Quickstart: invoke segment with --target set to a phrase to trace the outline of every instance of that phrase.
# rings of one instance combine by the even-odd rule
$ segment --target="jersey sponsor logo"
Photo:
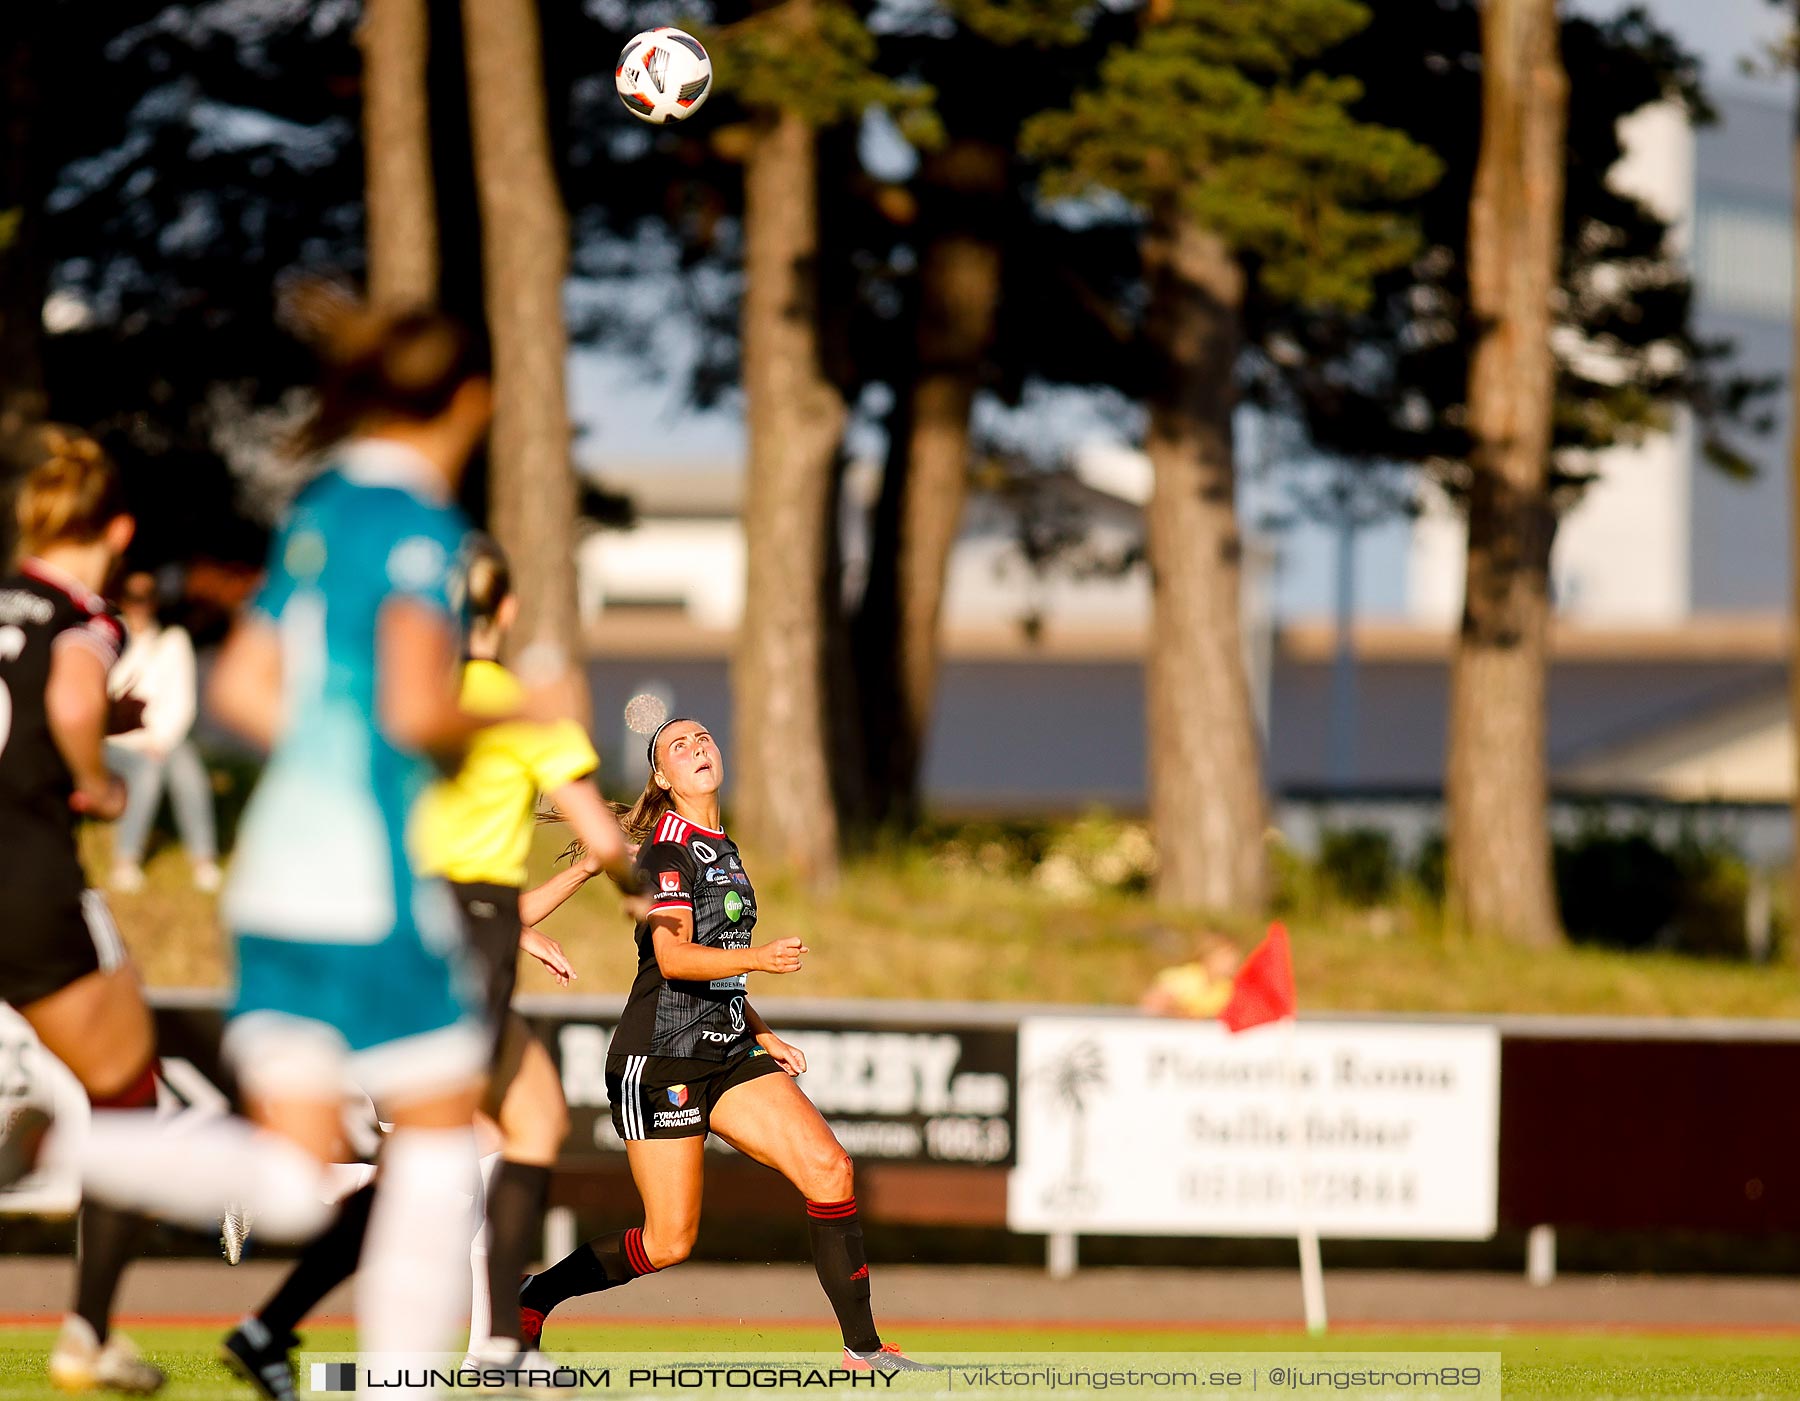
[[[323,571],[327,556],[324,536],[317,531],[308,529],[294,532],[289,538],[284,552],[283,567],[294,580],[309,582],[316,579]]]
[[[691,848],[696,856],[702,861],[710,863],[718,860],[718,854],[716,850],[703,841],[696,839],[691,844]]]
[[[727,919],[735,923],[741,918],[744,907],[744,901],[735,890],[728,890],[724,897],[723,908]]]
[[[727,884],[731,878],[722,870],[716,866],[707,868],[702,875],[708,884],[721,885]]]
[[[689,1095],[688,1085],[684,1084],[676,1084],[666,1088],[666,1095],[670,1103],[678,1108],[686,1106]]]
[[[699,1033],[701,1038],[707,1042],[717,1044],[728,1043],[736,1039],[735,1033],[702,1028]],[[735,1032],[741,1032],[742,1028],[740,1004],[743,999],[733,999]]]
[[[745,997],[741,995],[733,998],[730,1007],[730,1015],[733,1032],[742,1033],[745,1028]]]
[[[730,870],[737,871],[741,869],[739,861],[736,856],[731,856],[727,858],[727,865]]]
[[[662,893],[675,894],[681,893],[681,880],[678,872],[668,871],[659,874],[659,888]]]
[[[700,1108],[696,1105],[677,1110],[655,1111],[651,1115],[653,1128],[683,1128],[697,1125],[700,1121]]]
[[[736,883],[748,887],[749,883],[747,876],[740,871],[733,873],[731,879]]]

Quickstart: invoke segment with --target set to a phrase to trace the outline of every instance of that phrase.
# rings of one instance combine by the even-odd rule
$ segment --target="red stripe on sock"
[[[107,1096],[90,1096],[90,1104],[94,1109],[117,1110],[153,1108],[157,1103],[156,1084],[156,1062],[153,1058],[130,1083]]]
[[[806,1203],[808,1215],[816,1219],[842,1219],[857,1214],[857,1202],[853,1197],[844,1201],[827,1203],[810,1201]]]
[[[630,1228],[624,1234],[624,1245],[628,1260],[634,1270],[640,1275],[655,1272],[655,1268],[650,1262],[641,1242],[642,1228]]]

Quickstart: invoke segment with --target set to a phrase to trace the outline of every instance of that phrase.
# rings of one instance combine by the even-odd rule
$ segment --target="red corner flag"
[[[1296,1011],[1295,987],[1287,931],[1281,923],[1272,923],[1262,943],[1248,955],[1234,978],[1231,997],[1217,1016],[1234,1033],[1294,1015]]]

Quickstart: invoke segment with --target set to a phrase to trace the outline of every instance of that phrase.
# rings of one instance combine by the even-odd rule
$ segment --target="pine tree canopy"
[[[1098,85],[1080,94],[1067,110],[1043,113],[1025,125],[1024,149],[1045,164],[1044,194],[1073,200],[1108,191],[1145,208],[1172,201],[1253,261],[1262,289],[1279,300],[1356,310],[1368,304],[1373,276],[1405,263],[1419,247],[1414,220],[1395,206],[1428,190],[1442,171],[1432,151],[1393,129],[1355,119],[1350,112],[1364,94],[1355,78],[1300,71],[1305,64],[1367,23],[1368,10],[1350,0],[1177,0],[1167,20],[1146,22],[1135,43],[1114,48],[1101,64]]]
[[[932,108],[933,92],[924,84],[887,77],[874,67],[877,43],[855,10],[839,0],[787,0],[700,34],[715,58],[715,73],[721,92],[730,94],[752,110],[793,112],[819,129],[857,119],[872,107],[887,110],[911,142],[929,147],[941,138],[941,127]],[[721,17],[733,6],[715,6]]]

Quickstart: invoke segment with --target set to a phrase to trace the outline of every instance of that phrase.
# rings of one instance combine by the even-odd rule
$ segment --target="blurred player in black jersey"
[[[547,1313],[568,1298],[611,1288],[687,1259],[697,1233],[703,1186],[703,1143],[709,1130],[741,1153],[782,1173],[805,1197],[817,1274],[841,1325],[847,1367],[888,1371],[920,1368],[880,1338],[872,1319],[868,1268],[855,1198],[852,1162],[821,1115],[793,1081],[807,1067],[803,1053],[777,1036],[747,1002],[748,973],[797,973],[808,950],[797,937],[751,945],[758,916],[756,897],[736,847],[722,829],[719,799],[724,764],[717,745],[705,726],[690,718],[664,721],[649,738],[650,777],[641,796],[621,821],[628,836],[643,843],[638,864],[655,882],[650,914],[635,927],[639,969],[609,1049],[606,1077],[613,1118],[646,1210],[644,1226],[595,1239],[523,1284],[520,1331],[525,1346],[536,1348]]]
[[[83,1085],[95,1110],[152,1106],[156,1096],[152,1021],[103,896],[87,887],[76,844],[76,815],[112,821],[124,810],[125,786],[104,767],[103,746],[109,722],[108,673],[123,648],[124,629],[99,595],[134,535],[117,472],[95,441],[70,431],[46,428],[39,434],[36,465],[21,486],[15,506],[22,553],[15,572],[0,580],[0,993]],[[81,1209],[77,1297],[49,1360],[51,1379],[63,1390],[111,1389],[144,1395],[161,1386],[164,1376],[108,1325],[112,1296],[136,1245],[142,1218],[86,1201]]]

